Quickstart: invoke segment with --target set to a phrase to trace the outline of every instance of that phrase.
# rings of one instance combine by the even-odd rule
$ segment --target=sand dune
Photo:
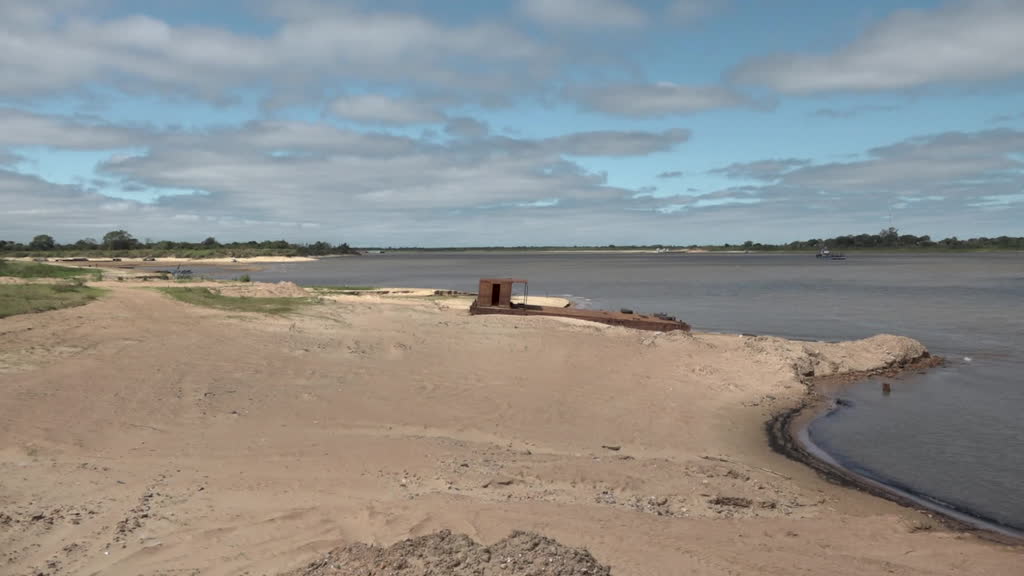
[[[268,317],[189,307],[148,289],[110,282],[111,295],[89,306],[0,321],[0,574],[273,574],[302,568],[337,547],[359,542],[384,545],[445,529],[491,544],[518,530],[537,532],[572,547],[584,547],[615,574],[1018,574],[1020,551],[947,530],[926,515],[822,480],[807,468],[769,451],[762,426],[773,412],[796,402],[807,392],[800,375],[872,369],[921,354],[920,343],[890,335],[844,344],[803,343],[732,335],[656,334],[562,319],[468,315],[459,301],[402,299],[400,304],[357,297],[317,305],[289,317]]]

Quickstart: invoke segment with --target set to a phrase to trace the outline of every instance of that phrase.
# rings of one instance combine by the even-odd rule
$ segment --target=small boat
[[[820,259],[838,261],[846,260],[846,256],[841,253],[837,253],[831,252],[827,246],[822,246],[816,255],[816,258]]]

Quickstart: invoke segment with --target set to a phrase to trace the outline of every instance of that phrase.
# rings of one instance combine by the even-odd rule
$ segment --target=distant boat
[[[835,253],[831,252],[827,246],[822,246],[816,255],[816,258],[830,260],[846,260],[846,256],[841,253]]]

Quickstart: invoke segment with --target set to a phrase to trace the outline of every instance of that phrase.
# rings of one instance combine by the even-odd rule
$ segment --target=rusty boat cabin
[[[601,310],[586,310],[567,307],[558,307],[530,305],[528,301],[528,283],[526,279],[506,278],[480,278],[477,298],[469,309],[472,315],[487,314],[496,314],[530,316],[552,316],[572,318],[637,329],[665,332],[680,330],[689,332],[690,326],[684,322],[662,315],[649,315],[637,314],[627,311],[617,312]],[[513,288],[515,284],[523,284],[523,303],[513,302]]]

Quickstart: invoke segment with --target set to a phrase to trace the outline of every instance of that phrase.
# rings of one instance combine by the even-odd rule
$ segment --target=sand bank
[[[162,257],[150,259],[126,257],[115,261],[110,258],[86,258],[85,260],[67,261],[61,258],[51,258],[47,262],[65,265],[71,265],[88,263],[131,264],[158,265],[162,263],[168,263],[177,264],[182,263],[215,265],[230,264],[273,263],[302,262],[314,261],[318,258],[297,256],[290,257],[284,256],[258,256],[260,257],[237,258],[226,257],[220,258],[188,258]],[[27,257],[23,258],[11,258],[11,260],[24,261],[35,261],[35,258]]]
[[[192,307],[130,283],[104,282],[111,295],[89,306],[0,320],[0,562],[9,573],[140,573],[273,574],[305,567],[335,548],[359,542],[384,545],[447,528],[489,545],[519,528],[588,550],[615,574],[1017,574],[1020,551],[948,529],[925,514],[833,483],[769,449],[763,425],[772,415],[803,402],[809,377],[877,370],[912,360],[925,351],[917,341],[891,336],[838,344],[791,342],[775,338],[679,333],[655,334],[558,318],[470,317],[457,299],[350,299],[314,305],[288,317],[269,317]]]

